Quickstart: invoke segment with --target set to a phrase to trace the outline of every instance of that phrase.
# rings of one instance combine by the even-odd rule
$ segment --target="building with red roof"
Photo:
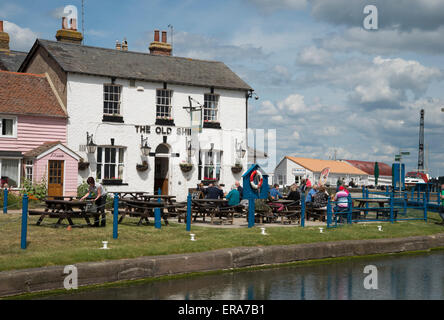
[[[66,188],[65,180],[73,175],[76,182],[77,173],[77,166],[72,165],[79,160],[78,156],[62,145],[66,142],[66,131],[68,118],[65,106],[55,89],[53,84],[47,74],[35,74],[0,71],[0,171],[2,187],[6,184],[10,187],[20,187],[24,179],[28,179],[34,182],[39,182],[43,179],[47,181],[49,189],[54,188],[50,185],[55,181],[65,194],[73,194],[76,188]],[[38,162],[39,156],[45,152],[45,161]],[[69,172],[64,166],[69,163]],[[37,166],[40,170],[38,174],[36,170]]]

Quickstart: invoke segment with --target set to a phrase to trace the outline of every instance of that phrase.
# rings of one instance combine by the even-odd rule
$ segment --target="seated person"
[[[344,187],[344,186],[340,185],[339,190],[335,195],[333,199],[333,200],[337,202],[336,206],[333,208],[334,212],[346,212],[348,208],[348,196],[349,194]],[[342,213],[340,216],[339,222],[342,222]]]
[[[324,186],[320,186],[318,189],[318,192],[316,193],[312,196],[313,202],[312,206],[314,207],[312,208],[321,208],[326,209],[326,207],[328,203],[329,194],[327,192],[325,187]]]
[[[277,184],[276,183],[270,191],[270,196],[271,200],[278,200],[283,198],[282,194],[279,191],[279,185]],[[279,203],[270,203],[276,207],[278,212],[282,211],[284,208],[283,204]]]
[[[301,197],[300,193],[296,184],[293,184],[290,188],[290,192],[287,196],[287,199],[290,200],[299,201]]]
[[[223,191],[219,188],[213,185],[215,184],[211,183],[207,189],[205,189],[205,199],[215,199],[213,200],[219,199],[223,199],[224,195]]]
[[[239,205],[240,201],[240,194],[236,186],[234,184],[231,188],[231,190],[226,196],[227,201],[228,199],[228,206],[235,206]]]
[[[306,197],[305,200],[306,205],[310,205],[311,206],[313,201],[313,197],[317,192],[317,187],[315,184],[308,192]]]

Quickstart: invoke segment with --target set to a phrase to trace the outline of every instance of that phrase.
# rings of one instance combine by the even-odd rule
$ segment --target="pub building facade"
[[[150,53],[130,52],[126,41],[116,43],[116,49],[110,49],[81,45],[82,35],[75,29],[66,29],[66,23],[57,33],[57,41],[37,40],[19,69],[20,72],[47,73],[66,107],[68,116],[67,131],[67,146],[82,158],[79,163],[78,180],[79,185],[91,175],[111,192],[134,191],[154,193],[161,189],[162,194],[176,195],[177,200],[185,200],[189,190],[201,182],[207,183],[215,181],[225,186],[225,191],[240,178],[247,165],[247,121],[248,101],[254,90],[221,62],[198,60],[171,56],[171,46],[166,40],[166,32],[162,31],[162,41],[158,30],[154,32],[154,40],[149,47]]]

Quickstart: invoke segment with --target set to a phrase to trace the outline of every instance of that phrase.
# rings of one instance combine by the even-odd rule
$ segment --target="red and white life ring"
[[[250,177],[250,184],[252,188],[256,190],[261,188],[263,182],[263,178],[261,172],[256,170],[254,171],[253,171]],[[257,175],[259,179],[259,183],[257,184],[255,183],[255,179],[256,175]]]

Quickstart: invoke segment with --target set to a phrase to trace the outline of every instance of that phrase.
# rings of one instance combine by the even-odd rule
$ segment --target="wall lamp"
[[[151,149],[151,148],[148,144],[148,138],[143,139],[143,135],[141,135],[141,146],[140,148],[143,155],[144,156],[149,156]]]
[[[97,149],[97,145],[93,142],[93,134],[89,135],[88,131],[87,134],[87,142],[86,146],[88,154],[89,153],[95,153],[96,149]]]

